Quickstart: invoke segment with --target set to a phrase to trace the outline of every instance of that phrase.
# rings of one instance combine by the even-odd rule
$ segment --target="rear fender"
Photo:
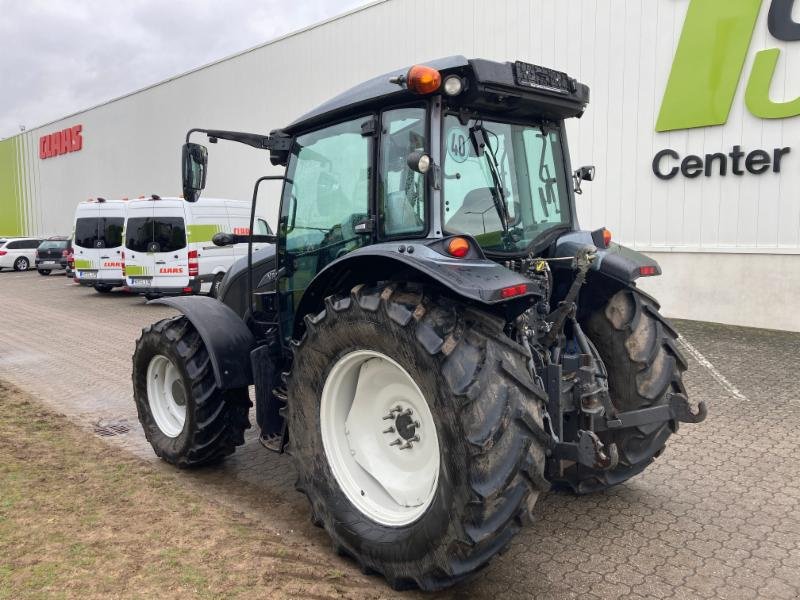
[[[659,264],[653,259],[637,251],[612,242],[608,248],[597,248],[597,257],[592,264],[591,271],[597,272],[614,279],[625,284],[629,284],[641,277],[641,267],[655,267],[654,275],[661,275],[662,271]],[[588,245],[594,245],[590,231],[575,231],[561,236],[556,242],[555,257],[560,258],[574,257],[579,249]]]
[[[471,240],[472,249],[467,257],[460,259],[445,255],[441,249],[446,239],[404,241],[375,244],[353,251],[331,263],[314,278],[306,290],[296,312],[295,331],[302,331],[303,315],[316,313],[324,308],[324,298],[335,292],[348,290],[358,283],[388,281],[397,278],[431,283],[448,289],[453,295],[466,301],[505,313],[507,317],[517,316],[545,294],[535,282],[486,258],[475,241]],[[527,286],[525,293],[511,298],[503,298],[502,289],[523,284]]]
[[[246,387],[253,383],[250,354],[256,343],[255,338],[244,322],[232,309],[215,299],[205,296],[187,296],[181,297],[160,298],[147,303],[167,305],[180,311],[195,327],[204,343],[210,358],[217,386],[223,390]]]

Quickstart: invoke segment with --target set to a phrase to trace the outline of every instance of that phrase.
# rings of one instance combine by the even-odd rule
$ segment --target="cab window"
[[[356,226],[367,218],[369,211],[371,137],[362,135],[363,118],[335,125],[298,137],[287,170],[287,182],[284,188],[279,226],[282,234],[279,248],[281,263],[287,266],[287,276],[281,280],[282,289],[290,298],[290,309],[295,306],[313,277],[329,263],[368,242],[370,237],[356,232]]]
[[[381,116],[380,175],[378,182],[378,207],[381,237],[417,235],[426,231],[426,195],[425,176],[411,169],[407,163],[408,155],[415,151],[424,152],[426,148],[426,112],[424,108],[404,108],[385,112]]]
[[[474,236],[486,252],[515,253],[526,250],[531,244],[553,228],[569,226],[570,221],[568,185],[569,179],[565,171],[559,132],[533,124],[525,125],[472,119],[463,124],[456,115],[448,115],[444,122],[444,195],[443,218],[447,233],[466,233]],[[475,136],[478,132],[483,137],[485,145],[483,152],[477,153]],[[501,218],[501,210],[508,215],[506,229]]]

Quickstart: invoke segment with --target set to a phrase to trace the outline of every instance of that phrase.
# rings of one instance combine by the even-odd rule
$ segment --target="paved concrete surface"
[[[706,400],[711,414],[698,426],[684,425],[655,464],[639,477],[606,493],[583,497],[552,493],[539,500],[536,523],[517,536],[508,552],[497,559],[473,581],[441,595],[454,598],[525,597],[546,598],[760,598],[791,599],[800,597],[800,469],[796,461],[800,420],[800,396],[797,381],[800,368],[800,335],[683,321],[675,324],[693,350],[686,384],[693,400]],[[106,296],[72,285],[65,277],[1,272],[0,281],[0,377],[14,383],[89,429],[100,419],[127,420],[131,432],[107,439],[164,468],[154,457],[138,426],[131,396],[130,356],[141,326],[172,313],[168,308],[145,305],[141,298],[115,293]],[[246,445],[220,467],[181,474],[189,486],[261,519],[265,528],[284,535],[299,536],[315,547],[328,547],[327,536],[309,524],[306,500],[292,489],[293,472],[289,458],[264,451],[251,434]],[[343,569],[352,588],[372,587],[378,597],[396,596],[378,577],[365,577],[348,561],[331,558]]]

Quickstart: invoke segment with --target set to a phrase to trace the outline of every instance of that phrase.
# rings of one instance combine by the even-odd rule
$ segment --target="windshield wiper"
[[[499,172],[499,167],[495,153],[487,139],[486,131],[481,122],[470,128],[470,137],[477,156],[485,156],[493,182],[493,186],[491,190],[494,205],[500,220],[504,233],[508,234],[510,220],[505,200],[506,195]]]

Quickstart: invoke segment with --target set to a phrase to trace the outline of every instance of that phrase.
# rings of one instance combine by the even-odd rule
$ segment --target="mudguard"
[[[662,271],[658,263],[653,259],[639,252],[612,242],[608,248],[598,248],[596,260],[592,264],[591,270],[599,272],[627,284],[633,282],[641,276],[641,267],[655,267],[654,275],[661,275]],[[556,243],[555,256],[559,258],[573,257],[580,248],[589,245],[594,245],[590,231],[575,231],[561,236]]]
[[[147,304],[163,304],[176,309],[185,315],[197,330],[203,341],[209,354],[217,385],[222,390],[246,387],[253,383],[250,356],[250,352],[255,346],[255,338],[242,319],[230,308],[218,300],[205,296],[185,296],[154,299]]]
[[[470,254],[461,259],[451,257],[438,250],[446,240],[419,239],[373,244],[351,252],[327,265],[314,279],[306,290],[296,313],[299,316],[313,312],[314,308],[322,305],[325,296],[331,293],[331,289],[342,289],[368,279],[391,279],[394,272],[405,269],[416,271],[426,278],[451,290],[456,295],[470,301],[486,305],[508,304],[512,303],[530,305],[534,298],[545,295],[537,283],[486,258],[478,244],[473,239]],[[526,291],[509,299],[502,294],[503,289],[526,284]]]

